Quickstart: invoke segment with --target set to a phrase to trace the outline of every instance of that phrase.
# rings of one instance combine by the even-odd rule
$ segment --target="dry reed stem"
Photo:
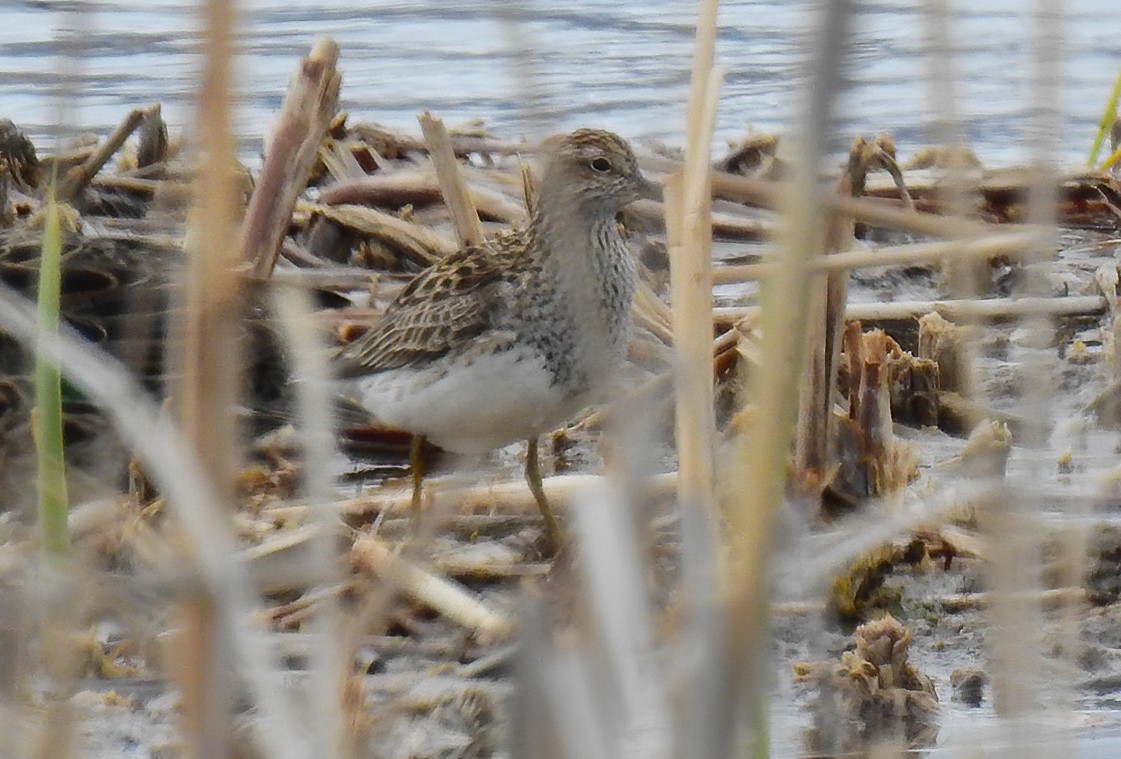
[[[434,118],[426,111],[419,118],[422,131],[433,164],[443,197],[461,244],[467,246],[479,245],[484,239],[484,231],[464,180],[448,134],[442,120]]]
[[[633,313],[636,324],[645,328],[666,345],[673,345],[672,316],[670,310],[664,303],[652,290],[646,282],[640,280],[634,296]]]
[[[664,187],[664,206],[671,274],[673,342],[676,355],[675,380],[675,435],[679,463],[678,498],[683,507],[710,510],[715,507],[714,444],[715,440],[714,393],[711,370],[712,296],[710,155],[722,72],[713,68],[717,2],[703,2],[698,19],[687,124],[687,141],[683,171],[669,177]]]
[[[705,273],[701,257],[710,264],[709,245],[702,243],[698,249],[685,242],[686,213],[683,173],[668,176],[665,182],[667,245],[671,263],[672,310],[674,358],[675,436],[679,466],[678,499],[683,508],[711,509],[714,504],[714,472],[712,447],[715,436],[710,348],[708,341],[712,332],[712,297]],[[704,214],[703,209],[693,209],[694,213]]]
[[[666,374],[661,374],[650,379],[640,386],[626,393],[624,404],[615,404],[627,407],[646,407],[646,403],[655,404],[666,402],[672,377]],[[602,427],[614,414],[619,413],[619,409],[611,406],[604,406],[593,411],[579,421],[579,427],[586,429],[594,429]],[[720,354],[734,347],[740,338],[740,332],[734,327],[723,332],[712,342],[711,357],[714,361]],[[630,360],[634,360],[635,356],[631,355]]]
[[[159,192],[161,198],[165,200],[171,199],[176,202],[187,199],[190,195],[191,189],[191,184],[185,181],[131,177],[123,174],[109,174],[96,176],[91,183],[95,187],[110,190],[127,192],[150,198]]]
[[[530,514],[538,509],[536,502],[521,479],[469,488],[455,487],[442,488],[439,480],[426,480],[425,485],[427,504],[436,512],[449,512],[466,504],[484,505],[491,508]],[[411,509],[411,490],[388,491],[380,490],[368,496],[361,496],[338,502],[332,506],[348,517],[365,518],[378,513],[405,514]],[[551,505],[562,507],[588,489],[602,485],[604,477],[597,475],[557,475],[543,479],[544,492]],[[653,500],[668,498],[676,489],[677,472],[654,475],[644,482],[646,496]]]
[[[888,246],[867,250],[846,251],[816,258],[807,265],[810,272],[824,272],[873,267],[939,263],[958,258],[992,258],[1000,256],[1017,256],[1039,241],[1039,231],[1018,231],[1002,233],[991,233],[979,238]],[[770,275],[778,264],[773,261],[753,264],[724,266],[715,269],[713,277],[716,284],[725,284],[761,280]]]
[[[273,307],[283,328],[298,399],[298,417],[304,455],[303,493],[314,504],[323,504],[333,493],[333,464],[336,454],[332,396],[333,388],[320,335],[315,325],[310,293],[300,288],[276,288],[273,295]],[[346,688],[358,644],[343,634],[345,621],[337,593],[329,593],[317,604],[319,613],[307,625],[320,641],[311,658],[312,721],[310,727],[315,752],[320,756],[340,758],[357,755],[356,737],[346,726]],[[338,518],[328,506],[312,507],[313,522],[309,531],[308,563],[319,587],[340,587],[345,582],[340,562]]]
[[[431,265],[459,248],[456,243],[428,229],[374,209],[353,205],[338,205],[334,206],[306,203],[299,203],[298,211],[315,213],[340,225],[370,236],[385,240],[409,251],[420,259],[426,265]]]
[[[832,269],[823,276],[811,274],[809,349],[802,377],[792,465],[795,475],[793,485],[807,495],[819,495],[833,468],[834,425],[833,403],[844,329],[850,272],[846,269]],[[846,172],[838,180],[834,195],[853,197],[863,193],[867,172],[877,165],[887,167],[902,188],[898,167],[879,142],[858,138],[851,148]],[[855,219],[843,213],[831,212],[825,218],[824,254],[828,259],[849,250],[854,243]]]
[[[1043,644],[1037,633],[1044,623],[1041,605],[1030,597],[1039,592],[1042,556],[1040,515],[1045,501],[1035,488],[1044,487],[1048,478],[1036,467],[1024,473],[1030,495],[1013,499],[1008,493],[999,493],[978,516],[979,525],[990,542],[992,557],[987,578],[994,597],[988,618],[992,628],[989,645],[994,708],[1009,726],[1017,730],[1026,756],[1031,754],[1040,734],[1037,721],[1025,718],[1054,703],[1041,702],[1038,689],[1046,683],[1039,673],[1044,663]],[[1052,257],[1057,246],[1057,181],[1052,162],[1062,125],[1055,108],[1061,97],[1060,64],[1057,48],[1062,38],[1060,7],[1056,0],[1042,0],[1034,5],[1033,18],[1035,29],[1030,81],[1028,135],[1032,170],[1027,206],[1028,220],[1051,231],[1052,240],[1042,239],[1031,252],[1035,261],[1045,261]],[[1026,356],[1021,367],[1024,390],[1018,404],[1026,421],[1015,442],[1036,451],[1046,450],[1048,421],[1053,418],[1054,374],[1047,358],[1037,353]],[[1050,338],[1051,326],[1035,314],[1026,314],[1020,326],[1030,332],[1033,343],[1044,344]],[[1027,277],[1020,290],[1036,295],[1043,287]]]
[[[441,198],[441,184],[431,171],[404,169],[387,174],[379,174],[343,180],[323,189],[319,196],[319,202],[327,205],[364,204],[379,206],[402,206],[406,204],[421,205],[436,202]],[[525,208],[512,200],[506,194],[484,187],[467,186],[467,191],[473,206],[488,217],[498,219],[510,224],[523,224],[529,219]]]
[[[179,375],[173,393],[184,436],[197,453],[205,476],[210,479],[225,508],[233,512],[233,474],[238,451],[230,411],[235,402],[240,369],[237,346],[241,294],[240,279],[233,274],[236,265],[237,199],[234,144],[230,128],[231,78],[235,16],[232,4],[221,0],[207,0],[202,7],[205,21],[205,65],[199,93],[196,125],[202,162],[198,176],[196,197],[184,245],[188,258],[183,296],[186,308],[181,326],[182,344],[177,360]],[[189,754],[200,759],[229,757],[232,753],[231,651],[222,639],[214,598],[199,594],[181,604],[182,625],[177,668],[183,693],[183,718]]]
[[[1030,606],[1042,609],[1057,609],[1072,604],[1080,605],[1089,601],[1089,594],[1084,588],[1070,587],[1049,589],[1024,591],[1013,595],[1012,600],[1025,603]],[[978,592],[972,593],[953,594],[939,597],[936,602],[945,612],[958,613],[974,610],[991,608],[994,604],[999,603],[1000,592]]]
[[[736,440],[738,469],[745,485],[729,489],[735,496],[727,511],[730,546],[726,552],[722,574],[723,593],[728,600],[728,618],[725,627],[729,681],[725,687],[726,702],[761,711],[765,666],[762,660],[767,627],[768,571],[774,539],[775,515],[783,494],[797,402],[798,377],[807,346],[809,293],[805,266],[823,246],[821,223],[824,211],[817,180],[818,163],[826,140],[824,130],[829,121],[830,104],[851,8],[844,0],[821,4],[813,50],[806,108],[800,120],[803,136],[791,181],[783,187],[782,216],[784,263],[763,287],[762,335],[764,362],[759,371],[751,373],[746,398],[759,410]]]
[[[245,566],[236,554],[236,538],[229,526],[229,512],[221,509],[223,502],[211,478],[204,476],[200,461],[185,438],[123,366],[63,324],[59,335],[37,331],[34,314],[21,296],[0,283],[0,326],[25,346],[36,345],[82,393],[106,410],[127,444],[133,448],[172,508],[189,541],[194,572],[202,579],[210,598],[220,605],[223,622],[238,655],[231,663],[246,685],[259,712],[268,720],[268,729],[259,733],[271,757],[294,759],[301,751],[305,741],[288,703],[275,692],[269,653],[260,648],[251,620],[257,619],[259,603],[252,592]],[[6,557],[0,553],[0,565]]]
[[[488,608],[463,586],[436,575],[411,562],[397,556],[384,542],[372,537],[359,537],[352,546],[352,555],[358,564],[383,579],[396,584],[400,591],[408,597],[431,608],[451,620],[467,628],[480,643],[486,644],[509,636],[514,630],[513,620]]]
[[[775,233],[775,223],[772,219],[747,218],[742,215],[721,211],[710,211],[712,230],[715,235],[726,239],[743,240],[755,240],[773,237]],[[640,199],[629,204],[627,213],[655,230],[663,224],[665,212],[663,203],[649,199]],[[674,170],[666,174],[676,173],[682,170],[682,164],[674,164]]]
[[[58,195],[60,201],[72,201],[88,186],[90,182],[103,166],[128,138],[144,121],[150,111],[154,110],[158,113],[159,105],[144,109],[133,109],[110,135],[82,164],[69,170],[61,185]]]
[[[851,303],[847,306],[845,316],[847,320],[875,321],[917,318],[928,313],[935,312],[950,320],[985,319],[999,319],[1033,315],[1055,317],[1089,315],[1105,312],[1108,307],[1106,299],[1098,294],[1089,296],[1039,297],[921,301],[903,301],[892,303]],[[718,307],[712,312],[717,323],[730,323],[759,314],[760,306],[744,307]]]
[[[238,259],[250,265],[253,278],[268,279],[276,262],[282,240],[286,234],[297,198],[306,186],[324,136],[337,109],[341,77],[337,70],[338,45],[328,38],[320,38],[314,44],[308,56],[302,60],[285,96],[280,115],[268,142],[266,156],[241,229]]]
[[[898,202],[833,194],[822,201],[826,210],[844,214],[871,225],[936,237],[980,237],[998,229],[998,225],[978,221],[944,217],[935,214],[904,209]],[[778,205],[780,196],[779,185],[773,182],[713,171],[713,192],[715,197],[774,208]],[[677,163],[666,161],[663,165],[673,166]]]

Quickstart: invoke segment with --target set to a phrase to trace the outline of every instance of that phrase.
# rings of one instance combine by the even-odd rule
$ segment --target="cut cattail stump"
[[[940,390],[956,392],[968,397],[972,395],[972,372],[969,359],[968,341],[975,330],[970,327],[959,327],[935,312],[927,314],[918,319],[919,333],[917,350],[919,357],[935,361],[938,367],[938,386]]]
[[[919,428],[937,426],[939,417],[939,368],[931,359],[919,358],[904,350],[891,338],[887,336],[888,379],[892,419],[897,423]],[[856,321],[847,323],[844,338],[844,359],[841,363],[838,381],[840,389],[849,397],[860,389],[853,383],[859,383],[861,378],[863,355],[863,336],[861,323]]]
[[[849,412],[847,418],[838,419],[837,450],[838,468],[829,485],[830,500],[852,505],[870,497],[881,497],[901,491],[917,474],[918,453],[914,446],[895,439],[893,431],[891,384],[893,364],[903,355],[898,345],[880,329],[858,336],[851,327],[846,333],[849,398]]]
[[[973,429],[961,454],[943,466],[951,467],[971,476],[1004,477],[1013,439],[1013,435],[1006,423],[993,420],[986,420]]]
[[[115,176],[121,178],[162,179],[165,175],[172,148],[169,138],[167,126],[162,117],[160,104],[155,104],[146,110],[141,124],[137,132],[138,142],[134,151],[127,148],[118,159]],[[94,176],[93,184],[105,176]]]
[[[814,755],[835,753],[837,745],[850,746],[860,745],[857,741],[890,740],[906,735],[909,746],[930,746],[937,738],[939,705],[934,683],[909,660],[908,650],[913,640],[912,632],[888,614],[881,619],[866,623],[855,630],[852,643],[837,661],[802,663],[795,666],[795,675],[799,680],[815,684],[819,695],[812,704],[813,726],[805,735],[806,745]]]
[[[808,352],[802,377],[791,483],[804,494],[811,495],[822,491],[835,469],[832,461],[834,400],[845,320],[849,270],[837,270],[823,276],[817,275],[811,283],[811,312],[809,320]],[[858,138],[852,146],[847,170],[838,183],[836,194],[849,197],[863,195],[868,172],[876,168],[888,170],[900,185],[903,197],[909,199],[894,157],[894,145],[888,137],[882,136],[873,141]],[[857,224],[852,217],[835,211],[829,217],[824,244],[827,254],[842,253],[852,246]]]

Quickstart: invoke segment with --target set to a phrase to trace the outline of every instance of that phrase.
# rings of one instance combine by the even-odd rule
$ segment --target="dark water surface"
[[[428,108],[453,125],[477,117],[508,136],[542,131],[530,115],[543,114],[549,131],[599,124],[627,135],[682,142],[696,5],[693,1],[521,0],[521,22],[510,19],[510,4],[479,0],[473,2],[337,0],[296,1],[250,0],[243,3],[241,54],[238,63],[239,108],[236,118],[244,152],[252,155],[281,100],[293,66],[318,35],[332,35],[342,46],[343,104],[356,116],[416,131],[415,114]],[[77,82],[65,122],[104,132],[134,106],[160,101],[172,125],[190,125],[199,68],[197,5],[181,0],[89,0],[80,3],[45,0],[0,0],[0,117],[10,117],[41,141],[60,120],[58,93],[67,91],[61,75],[68,70]],[[849,89],[840,102],[839,146],[859,132],[892,131],[904,156],[933,141],[928,75],[946,60],[927,55],[927,29],[921,0],[865,0],[850,41]],[[960,110],[977,153],[988,165],[1026,162],[1027,95],[1034,35],[1029,2],[984,0],[958,5],[951,32],[960,55],[954,62]],[[813,16],[804,0],[721,3],[718,60],[727,70],[718,124],[720,140],[739,136],[748,125],[765,130],[783,129],[797,106],[802,41],[812,30]],[[1059,159],[1063,165],[1083,160],[1121,59],[1121,16],[1115,0],[1066,1],[1064,23],[1046,26],[1062,40]]]

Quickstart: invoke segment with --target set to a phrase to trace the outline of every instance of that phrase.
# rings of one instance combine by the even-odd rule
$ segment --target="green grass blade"
[[[43,550],[50,556],[59,557],[66,554],[69,547],[68,506],[63,447],[60,371],[55,365],[37,353],[35,363],[35,385],[34,436],[38,461],[39,517]],[[48,197],[45,210],[37,300],[38,328],[44,332],[57,332],[59,327],[60,295],[61,224],[58,206],[52,191]]]
[[[1117,107],[1118,101],[1121,96],[1121,72],[1120,70],[1103,114],[1092,146],[1087,161],[1087,168],[1094,168],[1097,158],[1106,135],[1111,129],[1117,114]]]

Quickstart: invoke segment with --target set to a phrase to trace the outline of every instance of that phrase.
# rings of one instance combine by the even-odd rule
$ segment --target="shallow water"
[[[318,1],[290,7],[275,0],[248,2],[239,68],[239,127],[243,152],[252,156],[282,97],[291,70],[316,36],[328,33],[342,44],[343,105],[355,115],[417,132],[414,115],[428,108],[453,124],[479,116],[504,135],[536,131],[535,110],[556,130],[594,123],[631,135],[681,142],[692,46],[694,3],[681,0],[627,4],[580,0],[563,4],[524,1],[528,19],[522,27],[496,16],[497,3]],[[6,1],[0,16],[0,117],[11,117],[41,140],[58,120],[57,95],[62,91],[59,29],[76,31],[72,66],[78,84],[66,121],[104,133],[132,107],[159,100],[173,125],[189,124],[199,65],[195,6],[178,0],[125,0],[82,3],[82,15],[67,14],[60,3]],[[865,2],[852,47],[851,87],[840,102],[839,144],[860,131],[890,130],[905,156],[934,139],[926,130],[931,120],[920,1]],[[991,0],[962,10],[957,23],[961,107],[970,140],[986,164],[1007,164],[1026,161],[1027,82],[1030,72],[1030,17],[1017,1]],[[728,70],[717,130],[721,140],[739,136],[748,124],[763,130],[784,129],[797,104],[800,41],[811,31],[804,2],[724,2],[718,57]],[[1063,78],[1061,163],[1077,162],[1084,154],[1120,61],[1121,24],[1109,2],[1068,2]],[[993,714],[948,706],[935,756],[1011,754]],[[1073,756],[1092,758],[1121,755],[1121,715],[1095,708],[1093,722],[1057,725],[1047,736]],[[1081,465],[1091,472],[1110,467],[1115,435],[1093,434],[1084,445],[1077,429],[1070,434]],[[793,708],[775,717],[777,755],[797,755],[804,712]],[[1053,470],[1057,443],[1040,452],[1017,451],[1010,465],[1013,474]],[[529,97],[518,67],[528,68],[541,87],[537,101]],[[516,460],[507,474],[518,477]]]
[[[343,105],[357,116],[416,131],[415,114],[428,108],[453,124],[477,117],[510,136],[598,124],[631,136],[682,142],[696,3],[684,0],[620,3],[610,0],[575,0],[565,3],[525,0],[516,5],[482,2],[322,0],[293,4],[270,0],[248,0],[243,6],[237,123],[244,153],[252,155],[279,104],[295,62],[318,35],[331,35],[342,45]],[[41,140],[60,121],[59,94],[68,90],[59,73],[70,68],[75,93],[62,121],[101,132],[118,122],[129,108],[159,100],[173,125],[189,124],[199,68],[197,5],[179,0],[92,0],[81,3],[46,0],[7,0],[0,14],[0,117],[10,117]],[[932,141],[930,91],[923,81],[933,69],[920,0],[864,0],[850,39],[849,88],[839,104],[838,148],[857,133],[886,130],[894,133],[903,156]],[[1028,90],[1033,44],[1030,5],[1011,0],[989,0],[978,4],[960,3],[952,34],[960,56],[955,62],[959,104],[969,139],[986,164],[1026,162]],[[762,130],[784,129],[797,109],[801,41],[810,34],[813,18],[805,1],[722,2],[717,60],[727,71],[718,122],[718,139],[734,139],[749,125]],[[1059,108],[1063,121],[1056,157],[1065,164],[1083,160],[1121,60],[1121,21],[1111,0],[1073,0],[1065,4],[1065,24],[1047,24],[1048,33],[1065,36]],[[508,7],[521,7],[524,21],[512,21]]]

